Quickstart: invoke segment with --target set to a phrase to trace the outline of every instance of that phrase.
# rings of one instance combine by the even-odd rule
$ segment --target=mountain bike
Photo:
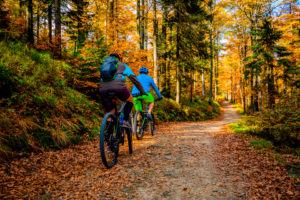
[[[100,152],[103,164],[108,168],[112,168],[117,162],[117,158],[119,153],[119,144],[125,145],[124,144],[125,135],[127,135],[128,145],[129,149],[129,153],[132,154],[133,150],[132,141],[132,132],[133,116],[130,112],[130,120],[131,127],[128,128],[122,127],[122,122],[124,115],[124,108],[127,102],[123,102],[121,107],[119,111],[114,114],[108,112],[104,117],[102,121],[99,140]],[[114,102],[116,98],[114,93],[110,94]],[[117,110],[117,106],[115,106],[115,110]]]
[[[136,111],[133,124],[133,131],[136,135],[136,137],[138,140],[142,140],[143,137],[146,131],[147,134],[147,132],[151,133],[152,137],[155,133],[155,119],[153,114],[151,114],[151,118],[150,118],[147,116],[149,103],[148,105],[147,103],[145,110],[140,110]],[[142,102],[142,99],[138,99],[138,100]]]

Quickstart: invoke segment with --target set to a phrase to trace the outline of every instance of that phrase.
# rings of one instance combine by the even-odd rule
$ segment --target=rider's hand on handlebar
[[[162,97],[160,98],[155,99],[155,101],[163,100],[162,99]]]

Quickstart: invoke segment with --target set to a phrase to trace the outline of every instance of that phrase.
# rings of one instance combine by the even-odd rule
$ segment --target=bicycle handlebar
[[[158,101],[162,100],[162,98],[157,98],[153,101]]]

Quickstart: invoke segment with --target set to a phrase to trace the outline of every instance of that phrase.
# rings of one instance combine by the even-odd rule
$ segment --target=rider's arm
[[[142,95],[146,94],[142,86],[132,71],[124,62],[125,69],[123,73],[125,75],[126,75],[137,88],[140,92],[141,96]]]
[[[162,97],[162,96],[154,81],[155,80],[151,79],[151,85],[158,97],[160,100]]]

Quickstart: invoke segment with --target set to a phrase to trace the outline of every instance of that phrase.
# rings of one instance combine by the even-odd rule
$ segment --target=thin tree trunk
[[[202,96],[205,97],[205,78],[204,71],[202,71],[202,76],[201,74],[202,82]]]
[[[145,45],[144,47],[145,41],[145,0],[142,0],[142,9],[141,7],[142,11],[142,16],[141,25],[142,23],[141,28],[141,45],[140,49],[143,49],[141,50],[145,49]]]
[[[258,77],[260,76],[256,75],[255,78],[255,88],[254,92],[255,90],[254,101],[254,110],[255,112],[259,111],[259,93],[258,89],[259,85],[258,79],[259,79]]]
[[[33,2],[32,0],[28,0],[27,3],[27,8],[28,12],[27,19],[27,41],[32,44],[34,44],[34,40],[33,25]]]
[[[61,56],[61,15],[60,8],[61,0],[55,0],[55,40],[56,38],[55,45],[55,52],[56,57],[60,58]]]
[[[158,68],[159,70],[158,61],[158,47],[157,45],[158,31],[156,15],[156,0],[153,0],[153,56],[154,72],[154,81],[157,85],[158,83]]]
[[[213,94],[212,89],[213,91],[213,70],[214,72],[213,68],[214,70],[213,61],[213,47],[212,42],[213,44],[212,39],[212,31],[211,29],[209,34],[210,44],[210,69],[211,67],[210,74],[210,81],[209,96],[209,103],[212,104],[212,100]]]
[[[194,76],[193,76],[195,72],[191,73],[190,74],[190,102],[194,101],[193,100],[193,96],[194,82]]]
[[[169,24],[169,33],[168,37],[169,43],[169,47],[167,47],[167,40],[166,43],[166,47],[168,51],[167,55],[166,56],[167,61],[166,62],[166,97],[171,97],[171,88],[170,77],[171,63],[171,59],[172,61],[171,56],[172,56],[171,53],[171,48],[173,43],[172,38],[172,33],[173,29],[172,24]]]
[[[39,41],[39,37],[40,27],[40,2],[38,2],[37,15],[37,43]]]
[[[180,48],[179,44],[180,36],[180,21],[178,8],[176,8],[176,17],[177,21],[176,32],[177,32],[176,37],[176,102],[179,103],[181,102],[181,73],[179,64],[180,58]]]
[[[269,103],[269,109],[272,109],[275,103],[275,94],[274,79],[273,68],[273,64],[269,64],[268,82],[268,88],[269,100],[268,105]]]
[[[218,90],[218,71],[219,55],[219,46],[218,48],[219,44],[218,45],[219,41],[219,33],[217,33],[216,42],[217,51],[216,52],[216,57],[215,72],[215,100],[217,100]]]
[[[139,37],[139,41],[140,49],[142,49],[142,45],[141,30],[141,12],[140,14],[141,10],[140,5],[141,4],[140,0],[137,0],[137,19],[136,17],[137,23],[137,30]]]
[[[109,0],[109,20],[110,26],[109,24],[110,30],[110,41],[113,41],[114,40],[115,32],[114,17],[114,0]]]
[[[145,25],[144,26],[144,45],[146,52],[148,49],[148,0],[145,0],[145,14],[144,21]],[[148,60],[148,57],[146,57],[146,60]]]
[[[78,35],[77,50],[82,48],[84,44],[85,38],[85,31],[83,26],[82,17],[84,13],[84,4],[83,0],[78,0],[76,1],[77,11],[77,31]]]
[[[54,1],[50,0],[49,5],[47,9],[48,19],[48,33],[49,43],[52,44],[52,6],[53,2]],[[52,47],[50,44],[50,48],[52,49]]]
[[[209,103],[212,104],[212,96],[213,96],[212,92],[213,88],[213,49],[212,28],[212,21],[211,19],[210,25],[211,25],[209,33],[210,47],[210,64],[211,68],[210,73],[210,80],[209,97]],[[213,4],[211,1],[210,8],[210,12],[212,15],[212,10]]]
[[[230,101],[233,102],[233,73],[231,69],[230,83],[231,85],[231,94]]]
[[[251,101],[250,105],[253,113],[254,111],[255,113],[254,108],[254,94],[253,79],[253,71],[251,68],[250,72],[251,70],[250,74],[251,72],[250,83],[251,94],[250,101]]]
[[[247,56],[247,39],[244,38],[245,37],[245,33],[244,31],[243,35],[244,42],[242,54],[242,59],[243,57],[242,64],[242,73],[241,71],[242,82],[241,87],[242,87],[243,103],[243,112],[246,113],[246,107],[247,103],[246,101],[245,86],[246,86],[245,79],[245,61],[244,61]]]
[[[256,98],[256,94],[255,96],[256,91],[254,89],[254,74],[253,69],[250,70],[251,76],[250,82],[251,96],[251,102],[250,106],[252,110],[252,112],[256,112],[256,108],[255,104]],[[255,27],[254,20],[250,20],[251,24],[251,29],[250,27],[251,33],[250,32],[251,36],[251,47],[254,47],[256,38],[255,37],[253,33],[254,33]],[[254,50],[252,51],[253,55],[255,53]]]
[[[259,111],[259,94],[261,91],[260,92],[259,77],[261,75],[257,75],[256,73],[255,78],[256,76],[255,83],[255,89],[254,104],[254,110],[255,112]],[[258,18],[256,14],[255,19],[255,30],[257,29],[258,23]],[[255,39],[255,43],[257,40],[257,35],[254,35]]]
[[[197,84],[196,86],[197,81],[197,77],[199,77],[195,74],[197,74],[197,71],[195,70],[192,76],[193,78],[193,89],[196,94],[196,90]]]
[[[118,0],[115,0],[115,4],[114,8],[115,7],[114,13],[114,17],[115,27],[117,23],[118,25],[118,20],[117,22],[118,18]],[[117,26],[116,29],[116,30],[114,38],[118,38],[119,36],[119,30]]]
[[[161,68],[161,73],[160,73],[162,76],[163,77],[160,85],[162,87],[162,91],[164,91],[164,93],[167,89],[167,26],[166,22],[167,16],[167,12],[165,6],[163,6],[163,12],[162,27],[161,48],[163,53],[162,54],[163,60],[160,66]]]

